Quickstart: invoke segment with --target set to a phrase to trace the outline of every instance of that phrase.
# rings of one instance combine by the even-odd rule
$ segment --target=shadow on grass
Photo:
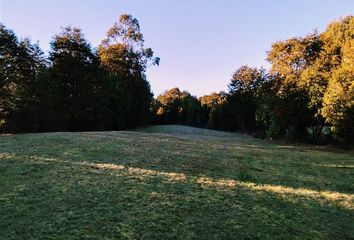
[[[273,144],[237,135],[219,136],[205,129],[204,133],[178,135],[161,133],[153,134],[134,132],[54,133],[9,136],[0,140],[0,233],[1,239],[80,239],[105,239],[272,239],[276,238],[321,239],[352,239],[354,235],[352,226],[353,220],[353,170],[347,167],[353,164],[354,158],[347,154],[336,154],[297,148],[278,148]]]
[[[189,176],[183,173],[170,172],[166,172],[134,167],[127,166],[110,163],[95,163],[83,161],[84,162],[73,162],[51,158],[39,157],[32,156],[30,159],[37,163],[55,162],[89,167],[90,168],[117,171],[121,171],[123,176],[126,175],[132,175],[139,176],[143,179],[146,177],[160,177],[173,182],[186,182],[186,181],[203,186],[210,187],[217,187],[233,189],[236,188],[245,188],[253,191],[270,192],[276,194],[317,199],[322,202],[323,200],[334,203],[344,208],[354,210],[354,195],[336,192],[324,191],[316,191],[304,188],[295,188],[279,185],[259,184],[252,182],[245,182],[232,179],[214,179],[206,176],[201,177]]]
[[[292,238],[349,239],[354,236],[351,226],[353,214],[353,195],[334,192],[328,192],[291,188],[279,185],[267,185],[230,179],[221,179],[204,176],[187,175],[183,173],[159,171],[110,163],[97,163],[82,161],[69,161],[53,158],[34,156],[19,159],[17,155],[5,155],[1,162],[0,228],[0,234],[4,239],[59,238],[73,239],[80,238],[99,238],[166,239],[170,238],[187,239],[257,239]]]
[[[27,158],[32,155],[50,158],[67,159],[71,161],[85,161],[97,163],[109,163],[164,172],[175,172],[196,177],[203,176],[215,179],[232,179],[245,182],[255,182],[259,184],[278,185],[291,188],[302,188],[317,191],[342,192],[350,194],[354,193],[354,172],[347,168],[323,167],[327,165],[349,166],[354,162],[354,158],[351,158],[344,154],[338,155],[308,152],[295,152],[291,150],[280,150],[270,144],[262,145],[252,142],[235,143],[227,139],[223,140],[217,139],[192,139],[170,136],[165,136],[150,134],[145,135],[138,132],[101,132],[91,133],[65,133],[65,135],[58,135],[54,142],[51,134],[43,138],[35,138],[31,142],[20,145],[19,149],[11,149],[13,153],[23,154]],[[51,141],[46,140],[50,137]]]

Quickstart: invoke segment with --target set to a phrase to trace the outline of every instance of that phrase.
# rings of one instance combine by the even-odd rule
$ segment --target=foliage
[[[265,70],[244,66],[239,67],[232,76],[227,93],[206,95],[198,99],[203,110],[200,112],[201,126],[209,128],[250,133],[254,136],[262,138],[267,137],[272,139],[283,138],[291,140],[318,143],[332,143],[336,141],[348,145],[353,144],[354,134],[353,128],[354,90],[354,17],[349,16],[338,21],[332,22],[323,33],[314,32],[303,37],[298,37],[274,43],[268,54],[268,60],[272,66],[268,74]],[[178,120],[178,114],[171,114],[168,121],[160,121],[157,123],[184,123]],[[156,113],[169,112],[159,97],[156,104],[162,109]],[[174,103],[180,101],[178,96],[178,101],[169,101]],[[174,107],[175,113],[179,107]]]
[[[205,95],[199,98],[200,103],[202,108],[202,117],[204,125],[208,128],[212,128],[217,129],[220,127],[220,114],[219,107],[225,102],[226,98],[226,93],[222,92],[218,93],[212,93],[209,95]]]
[[[143,35],[140,30],[140,26],[138,20],[127,14],[121,15],[118,23],[116,23],[108,30],[106,39],[104,39],[98,49],[99,56],[103,67],[108,73],[112,82],[112,96],[111,103],[113,111],[113,123],[116,128],[130,127],[149,122],[150,115],[150,106],[152,99],[152,94],[150,90],[150,86],[146,79],[145,71],[150,64],[154,65],[159,63],[159,58],[153,56],[153,52],[151,48],[144,48],[144,42]]]
[[[144,38],[137,19],[128,14],[122,14],[119,19],[108,31],[106,36],[96,50],[87,41],[79,28],[67,27],[52,39],[49,59],[45,58],[37,44],[33,44],[27,39],[21,40],[10,30],[0,24],[0,127],[2,132],[45,131],[118,130],[147,124],[151,121],[156,124],[167,124],[176,123],[209,128],[248,133],[256,137],[280,138],[317,143],[330,143],[337,142],[348,145],[353,144],[354,134],[353,128],[354,90],[354,16],[349,16],[330,23],[325,31],[321,33],[315,31],[303,37],[296,37],[277,42],[272,45],[267,58],[271,65],[270,72],[245,65],[238,68],[233,74],[228,87],[228,92],[215,93],[198,98],[187,92],[174,88],[165,92],[154,99],[147,80],[146,71],[149,66],[159,64],[160,59],[154,56],[153,50],[144,46]]]
[[[233,75],[231,81],[229,85],[229,94],[227,100],[231,104],[232,108],[231,112],[234,116],[235,121],[234,125],[233,130],[240,130],[246,132],[253,132],[257,128],[256,117],[257,104],[257,100],[261,86],[267,81],[267,76],[264,69],[259,69],[253,68],[246,66],[241,66]]]
[[[354,139],[354,128],[353,130],[354,122],[353,114],[354,106],[354,38],[344,44],[342,51],[342,63],[332,74],[329,85],[324,97],[324,106],[321,113],[326,117],[327,122],[333,126],[335,134],[343,141],[347,143],[353,143]]]
[[[329,25],[325,32],[319,34],[315,32],[303,38],[294,38],[281,42],[276,43],[272,46],[272,50],[268,54],[268,58],[272,65],[272,73],[277,75],[281,82],[277,94],[281,97],[284,95],[294,95],[290,92],[301,92],[302,97],[301,103],[302,114],[297,114],[298,122],[302,124],[305,128],[311,128],[312,136],[313,140],[318,140],[321,136],[323,128],[326,123],[333,127],[335,132],[339,128],[338,116],[342,114],[353,106],[352,93],[348,87],[354,82],[353,74],[347,69],[353,69],[353,49],[351,45],[354,40],[354,17],[349,16]],[[344,141],[350,141],[353,132],[348,127],[349,134],[345,138],[336,135]],[[346,104],[339,104],[341,97]],[[342,96],[341,92],[346,92]],[[349,121],[350,117],[345,121]]]
[[[192,96],[189,92],[185,91],[181,92],[178,87],[167,91],[157,97],[156,117],[154,122],[167,124],[176,123],[191,125],[200,126],[201,122],[201,108],[200,103],[196,97]]]
[[[51,67],[49,68],[48,75],[52,86],[52,90],[53,118],[49,120],[54,121],[50,126],[56,126],[57,130],[76,131],[82,130],[97,129],[98,121],[103,119],[100,115],[107,113],[100,110],[107,108],[107,103],[102,101],[104,87],[101,72],[99,66],[99,59],[85,39],[80,29],[67,27],[58,35],[54,38],[51,44],[52,48],[50,53]],[[104,121],[102,124],[105,125]]]
[[[26,39],[19,41],[13,32],[0,25],[0,43],[1,41],[0,51],[0,124],[3,131],[15,130],[30,131],[38,131],[38,119],[36,114],[38,106],[38,89],[40,76],[45,68],[46,68],[43,54],[37,45],[32,45],[28,39]]]
[[[2,131],[16,132],[33,131],[70,131],[119,129],[146,124],[150,118],[149,110],[152,98],[149,84],[146,79],[145,70],[151,64],[159,64],[159,58],[154,58],[152,49],[143,47],[144,40],[138,21],[130,15],[124,14],[120,19],[107,33],[107,38],[103,40],[97,51],[92,48],[79,28],[66,27],[52,39],[48,60],[43,54],[37,44],[32,44],[27,39],[19,41],[13,32],[0,25],[0,126]]]

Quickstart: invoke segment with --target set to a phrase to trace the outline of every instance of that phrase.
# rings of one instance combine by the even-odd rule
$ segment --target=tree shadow
[[[0,232],[3,237],[8,239],[57,236],[72,238],[82,237],[95,238],[165,239],[169,238],[188,239],[276,239],[292,238],[351,239],[354,235],[351,227],[353,212],[353,195],[291,188],[279,185],[266,185],[258,183],[191,175],[175,172],[167,172],[110,163],[94,163],[90,161],[71,161],[48,157],[17,155],[0,160],[7,168],[1,168],[2,178],[16,179],[12,182],[2,181],[5,186],[1,194],[1,215]]]
[[[320,152],[302,152],[285,149],[279,150],[275,144],[260,144],[256,141],[251,141],[236,142],[227,138],[222,140],[210,138],[190,139],[191,138],[169,135],[141,134],[137,132],[93,132],[91,133],[68,133],[55,135],[58,139],[47,141],[53,135],[36,135],[32,137],[32,141],[24,143],[17,136],[15,141],[19,141],[18,149],[7,149],[11,152],[49,158],[68,159],[72,161],[85,161],[97,163],[110,163],[139,168],[168,172],[174,172],[196,177],[203,176],[221,179],[232,179],[240,181],[253,182],[260,184],[281,185],[286,187],[310,189],[316,191],[330,191],[354,194],[353,184],[354,176],[351,169],[345,168],[333,168],[325,167],[321,165],[339,165],[348,166],[354,162],[354,158],[349,155]]]

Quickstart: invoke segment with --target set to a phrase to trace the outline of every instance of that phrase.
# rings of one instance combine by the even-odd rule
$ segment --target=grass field
[[[0,239],[354,239],[354,154],[350,152],[330,151],[310,146],[290,145],[254,139],[243,135],[179,126],[153,126],[132,131],[24,134],[0,136]]]

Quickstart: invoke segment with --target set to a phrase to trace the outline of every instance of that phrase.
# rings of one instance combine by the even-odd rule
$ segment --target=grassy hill
[[[130,131],[108,132],[52,133],[10,135],[0,137],[0,239],[7,239],[258,239],[354,239],[354,154],[347,152],[335,152],[308,146],[288,145],[259,140],[242,135],[188,127],[171,125],[167,126],[154,126]]]

